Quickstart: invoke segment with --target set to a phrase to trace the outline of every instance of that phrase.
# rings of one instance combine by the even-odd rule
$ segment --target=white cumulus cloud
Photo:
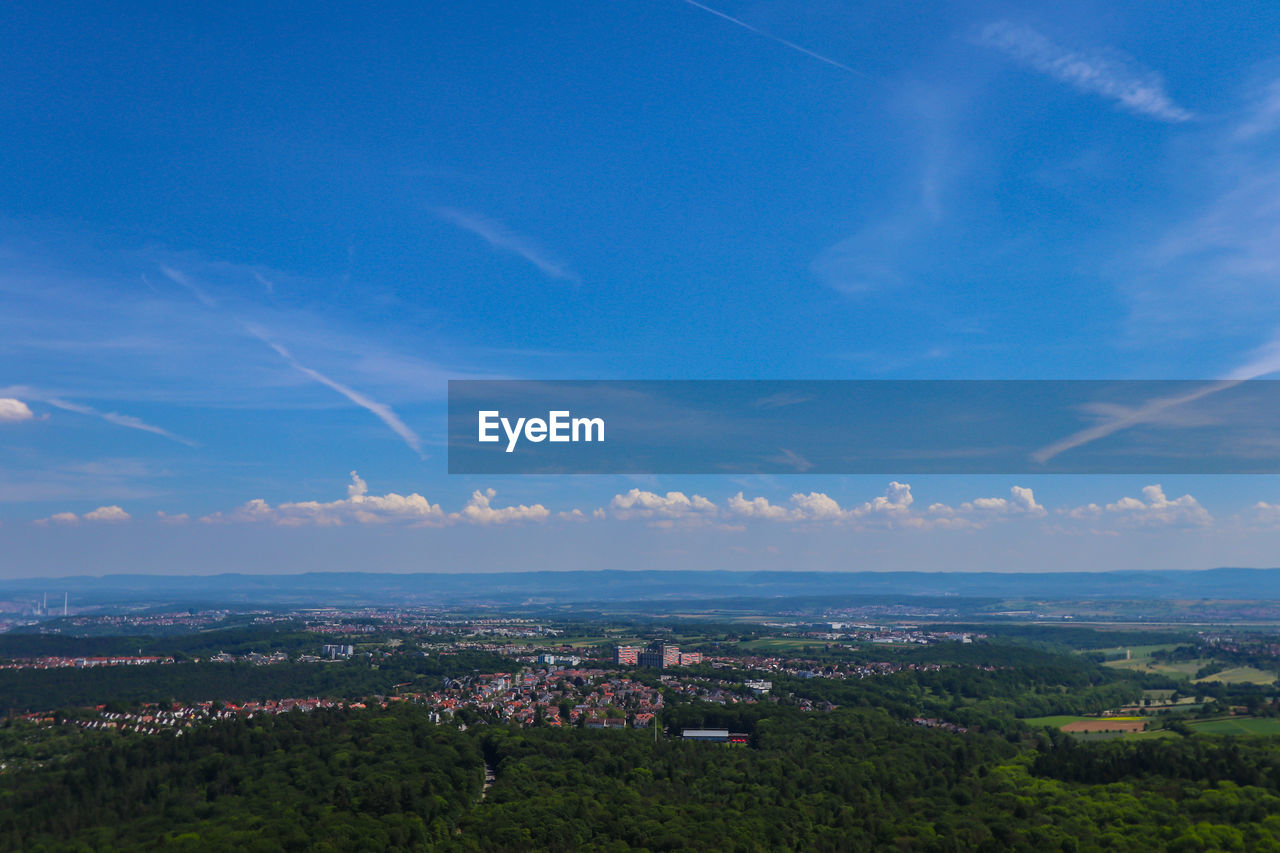
[[[743,493],[739,492],[727,501],[727,507],[730,513],[737,516],[777,521],[837,521],[848,517],[849,512],[840,506],[838,502],[827,494],[819,492],[801,493],[792,493],[787,506],[774,504],[764,497],[745,498]]]
[[[978,512],[1000,514],[1022,514],[1045,515],[1044,507],[1036,502],[1032,489],[1014,485],[1010,490],[1010,498],[992,497],[982,497],[963,503],[959,509],[964,512]]]
[[[1010,497],[979,497],[954,507],[943,503],[935,503],[929,506],[927,520],[920,525],[947,528],[981,528],[990,523],[1013,517],[1041,517],[1047,514],[1045,508],[1037,502],[1032,489],[1015,485],[1010,488]]]
[[[728,499],[727,506],[730,512],[739,516],[760,518],[772,520],[786,520],[792,517],[792,512],[785,507],[772,504],[765,497],[757,497],[750,499],[744,498],[744,493],[740,491]]]
[[[39,519],[34,523],[42,525],[49,524],[75,524],[79,522],[80,518],[75,513],[67,512],[61,512],[52,515],[46,518]]]
[[[765,497],[746,498],[742,492],[730,498],[727,505],[729,511],[736,516],[781,521],[812,522],[835,522],[875,515],[903,516],[908,513],[913,500],[909,484],[893,481],[883,494],[857,507],[849,508],[842,507],[836,499],[823,492],[795,493],[790,496],[788,505],[773,504]]]
[[[206,523],[229,522],[269,523],[281,526],[337,526],[351,523],[368,524],[401,523],[416,526],[439,526],[460,523],[487,525],[526,521],[539,522],[552,517],[551,511],[542,504],[499,507],[493,505],[495,489],[476,490],[460,511],[449,513],[417,492],[405,495],[392,492],[381,495],[370,494],[367,482],[352,470],[346,498],[330,501],[308,501],[286,502],[274,506],[262,499],[252,499],[229,513],[217,513],[201,518]],[[586,516],[578,509],[557,515],[566,520],[585,520]]]
[[[83,519],[87,521],[94,521],[117,522],[130,520],[131,516],[118,505],[111,505],[109,506],[101,506],[94,510],[83,515]]]
[[[418,493],[403,495],[394,492],[383,495],[369,495],[367,483],[352,470],[346,498],[327,502],[315,501],[286,502],[273,507],[263,499],[250,500],[229,514],[216,513],[200,520],[207,522],[230,521],[253,522],[268,522],[283,526],[314,524],[323,526],[344,524],[349,522],[378,523],[397,521],[422,524],[445,523],[448,519],[439,504],[434,504]]]
[[[813,492],[806,494],[792,494],[791,500],[798,518],[805,520],[823,521],[828,520],[838,520],[844,518],[847,514],[837,501],[824,493]]]
[[[617,518],[648,518],[671,519],[709,517],[717,512],[716,506],[709,500],[699,495],[695,494],[690,497],[679,491],[670,491],[663,495],[635,488],[625,494],[615,495],[610,504]]]
[[[130,520],[131,515],[118,505],[109,505],[99,507],[80,516],[70,512],[62,512],[54,514],[46,518],[39,519],[35,523],[40,525],[55,524],[69,525],[76,524],[81,521],[94,522],[122,522]]]
[[[471,499],[458,515],[464,520],[479,524],[496,524],[523,521],[543,521],[550,515],[550,511],[541,504],[498,507],[491,506],[492,498],[496,496],[496,491],[491,488],[484,491],[477,490],[473,492]]]
[[[1260,501],[1253,506],[1257,522],[1270,526],[1280,523],[1280,504]]]
[[[1143,499],[1126,496],[1103,506],[1093,503],[1068,510],[1064,513],[1071,518],[1082,519],[1112,517],[1123,523],[1138,525],[1183,525],[1204,526],[1212,523],[1212,517],[1194,497],[1189,494],[1170,500],[1159,483],[1142,488]]]
[[[879,496],[852,511],[855,515],[863,516],[886,513],[898,515],[908,513],[914,501],[909,484],[891,481],[884,494]]]
[[[34,415],[25,402],[15,398],[0,398],[0,423],[17,423],[33,419]]]

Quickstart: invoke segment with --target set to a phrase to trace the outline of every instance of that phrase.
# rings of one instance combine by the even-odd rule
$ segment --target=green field
[[[1190,678],[1203,667],[1211,663],[1211,659],[1206,658],[1174,663],[1153,663],[1149,657],[1135,657],[1128,660],[1123,659],[1108,661],[1104,664],[1113,668],[1141,672],[1157,673],[1179,677]]]
[[[1132,721],[1144,718],[1137,715],[1129,715],[1106,718],[1095,716],[1058,715],[1030,718],[1023,718],[1024,723],[1034,726],[1041,726],[1060,727],[1076,722],[1097,722],[1104,719],[1111,719],[1117,721]]]
[[[558,647],[564,645],[579,647],[610,645],[644,644],[643,641],[616,638],[597,635],[582,635],[580,636],[552,636],[529,638],[525,640],[528,645]]]
[[[1130,656],[1130,661],[1149,661],[1153,652],[1160,650],[1172,650],[1176,646],[1169,644],[1154,644],[1150,645],[1139,645],[1114,647],[1096,650],[1110,657],[1119,657],[1122,662],[1127,651]]]
[[[1090,717],[1067,715],[1057,715],[1055,716],[1050,716],[1031,718],[1024,718],[1022,721],[1031,726],[1045,726],[1057,728],[1075,722],[1086,721],[1094,719]]]
[[[1109,740],[1118,738],[1131,739],[1142,739],[1159,738],[1171,736],[1171,732],[1160,730],[1140,731],[1113,731],[1069,732],[1072,738],[1083,741]],[[1101,718],[1097,717],[1068,715],[1056,715],[1032,718],[1023,718],[1023,722],[1031,726],[1045,726],[1060,729],[1064,726],[1077,722],[1098,722]],[[1111,718],[1117,720],[1134,720],[1143,718],[1131,715]]]
[[[1107,660],[1104,665],[1117,669],[1139,672],[1160,674],[1188,679],[1196,683],[1217,681],[1226,684],[1271,684],[1277,680],[1275,672],[1269,672],[1250,667],[1234,667],[1202,679],[1195,679],[1195,674],[1204,667],[1214,663],[1213,658],[1200,658],[1190,661],[1167,663],[1153,663],[1152,654],[1160,650],[1172,650],[1174,646],[1166,644],[1106,648],[1101,651],[1109,657],[1115,656],[1115,659]]]
[[[821,648],[826,641],[804,638],[763,638],[737,644],[736,648],[740,650],[750,650],[762,652],[791,651],[801,649],[807,646]]]
[[[1200,679],[1195,679],[1196,683],[1215,682],[1221,682],[1225,684],[1239,684],[1243,683],[1264,684],[1271,684],[1276,681],[1276,672],[1260,670],[1252,667],[1238,667],[1225,670],[1219,673]]]
[[[1264,718],[1236,717],[1199,722],[1193,722],[1189,724],[1192,729],[1199,733],[1225,735],[1280,735],[1280,718]]]
[[[1252,667],[1237,667],[1228,669],[1201,679],[1195,679],[1195,674],[1204,667],[1215,662],[1210,658],[1200,658],[1195,660],[1172,663],[1152,663],[1149,656],[1139,656],[1135,653],[1132,658],[1107,661],[1105,665],[1114,668],[1138,672],[1155,673],[1188,679],[1196,683],[1219,682],[1230,684],[1252,683],[1257,684],[1270,684],[1276,681],[1276,673],[1257,669]]]
[[[1073,739],[1080,741],[1091,741],[1110,740],[1123,738],[1127,741],[1139,739],[1158,739],[1175,737],[1175,733],[1165,730],[1157,729],[1153,730],[1132,732],[1092,732],[1072,733]]]

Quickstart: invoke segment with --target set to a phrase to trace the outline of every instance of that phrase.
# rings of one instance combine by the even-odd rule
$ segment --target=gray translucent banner
[[[1280,473],[1280,382],[1255,380],[1185,381],[528,381],[453,380],[449,382],[449,472],[456,474],[1039,474],[1047,473],[1170,474]]]

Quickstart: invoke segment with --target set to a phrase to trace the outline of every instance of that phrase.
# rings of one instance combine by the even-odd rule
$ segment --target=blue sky
[[[444,397],[448,378],[848,378],[1187,379],[1270,374],[1280,365],[1280,102],[1279,7],[1249,2],[1211,10],[1163,5],[662,2],[492,3],[339,9],[235,4],[177,12],[165,4],[83,5],[73,13],[14,3],[0,12],[8,41],[0,65],[0,573],[11,576],[107,571],[649,567],[1039,569],[1275,564],[1280,483],[1275,477],[542,477],[470,478],[446,474]]]

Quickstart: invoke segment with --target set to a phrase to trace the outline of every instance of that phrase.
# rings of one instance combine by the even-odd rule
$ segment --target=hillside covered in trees
[[[1280,849],[1280,745],[1265,739],[1176,738],[1132,743],[1080,743],[1034,730],[1015,737],[953,732],[912,724],[875,709],[841,709],[817,715],[778,705],[727,709],[694,703],[681,708],[677,722],[733,726],[752,735],[747,746],[690,743],[645,732],[436,725],[422,709],[398,703],[387,709],[337,709],[226,721],[177,736],[125,736],[9,722],[0,732],[9,767],[0,776],[0,848],[25,851],[150,849],[294,851],[421,850],[970,850],[1253,850]],[[486,763],[494,773],[493,785],[481,793]]]

